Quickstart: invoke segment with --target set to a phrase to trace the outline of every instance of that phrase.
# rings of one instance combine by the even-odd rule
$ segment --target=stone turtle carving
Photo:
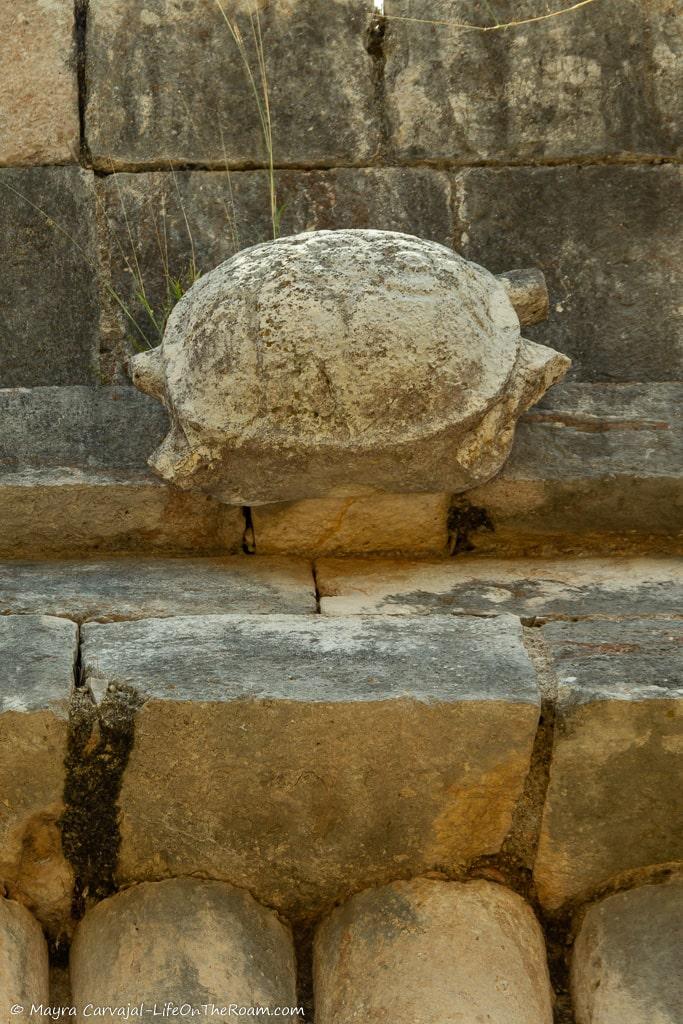
[[[537,271],[512,272],[499,278],[441,245],[404,234],[372,230],[312,231],[245,249],[199,280],[173,310],[161,346],[131,359],[134,385],[165,403],[173,425],[149,463],[163,477],[181,488],[199,489],[227,503],[252,505],[315,497],[343,497],[383,492],[461,492],[483,483],[499,471],[510,450],[517,418],[566,372],[570,361],[560,353],[520,338],[520,324],[543,319],[548,307],[543,276]]]

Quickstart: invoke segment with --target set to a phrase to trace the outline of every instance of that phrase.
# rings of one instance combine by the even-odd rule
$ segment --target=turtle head
[[[141,391],[164,403],[166,397],[165,378],[161,346],[152,349],[133,356],[128,363],[128,368],[133,384]]]

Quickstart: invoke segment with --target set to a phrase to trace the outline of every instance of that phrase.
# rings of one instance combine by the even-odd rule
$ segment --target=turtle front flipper
[[[566,355],[550,348],[522,338],[518,358],[510,384],[509,398],[515,403],[516,413],[520,415],[541,398],[549,388],[561,380],[571,365],[571,361]]]

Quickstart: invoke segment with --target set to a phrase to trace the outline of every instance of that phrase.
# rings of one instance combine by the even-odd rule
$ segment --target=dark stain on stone
[[[95,704],[89,691],[82,687],[75,688],[70,707],[68,744],[65,765],[66,778],[64,793],[65,810],[60,822],[64,854],[74,869],[75,881],[72,902],[72,918],[80,920],[91,902],[101,900],[116,891],[114,877],[120,844],[118,802],[123,773],[132,747],[135,714],[143,701],[132,688],[121,686],[111,690],[99,704]]]
[[[447,520],[448,538],[448,547],[450,555],[456,555],[460,553],[475,550],[475,546],[470,539],[470,534],[484,530],[490,532],[496,531],[494,525],[485,508],[471,505],[466,499],[452,505],[449,511]]]

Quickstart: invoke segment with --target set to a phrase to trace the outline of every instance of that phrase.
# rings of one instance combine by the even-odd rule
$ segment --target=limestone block
[[[47,944],[38,923],[24,907],[19,904],[0,897],[0,994],[2,1001],[0,1016],[1,1024],[8,1024],[16,1018],[9,1013],[13,1005],[21,1005],[27,1015],[32,1003],[49,1005],[49,973]]]
[[[101,233],[108,282],[124,300],[151,344],[159,344],[159,334],[138,300],[139,286],[130,268],[134,251],[149,303],[156,311],[163,309],[167,301],[166,267],[173,277],[186,281],[194,258],[198,270],[205,274],[237,251],[272,238],[268,172],[262,171],[206,172],[164,170],[156,172],[120,173],[97,179]],[[278,205],[282,210],[279,228],[282,235],[321,229],[368,228],[404,231],[448,245],[452,243],[450,175],[430,168],[339,168],[327,171],[276,171],[275,184]],[[106,289],[100,298],[109,315],[105,342],[122,365],[123,355],[121,341],[137,333]]]
[[[268,158],[254,86],[263,104],[262,79],[256,43],[260,35],[272,131],[273,160],[278,165],[313,166],[371,162],[380,144],[380,124],[374,113],[373,61],[365,47],[366,11],[350,0],[329,0],[322,18],[317,0],[290,0],[286,2],[186,5],[170,0],[147,0],[143,8],[136,0],[91,0],[88,17],[86,138],[96,164],[101,167],[167,167],[169,162],[185,164],[201,163],[220,168],[259,164],[267,167]],[[243,58],[225,19],[239,32],[244,45]]]
[[[564,375],[569,363],[563,355],[521,339],[520,320],[506,288],[483,268],[467,262],[442,245],[394,232],[356,230],[309,232],[257,246],[236,255],[199,280],[172,311],[160,346],[131,359],[132,383],[164,403],[171,415],[171,431],[148,461],[163,478],[183,489],[201,490],[229,504],[255,505],[306,498],[344,498],[375,493],[460,492],[485,482],[497,473],[510,452],[516,419]]]
[[[95,266],[96,252],[93,175],[76,167],[0,169],[0,261],[4,270],[0,279],[0,388],[94,383],[98,381],[98,328],[99,312]]]
[[[131,388],[56,387],[35,389],[7,389],[0,392],[0,517],[3,527],[0,539],[0,557],[71,557],[94,553],[167,553],[218,554],[240,550],[244,528],[243,512],[203,497],[172,492],[152,475],[144,462],[151,446],[162,437],[168,420],[160,407]]]
[[[74,5],[66,0],[17,0],[0,6],[0,165],[55,164],[77,161],[79,148],[78,96],[74,40]]]
[[[314,970],[317,1021],[321,1024],[345,1024],[352,1021],[390,1021],[394,1024],[460,1024],[487,1020],[493,1024],[549,1024],[554,1019],[543,935],[530,907],[515,893],[486,881],[462,883],[415,879],[360,893],[336,910],[321,924],[316,935]]]
[[[402,561],[382,559],[321,559],[316,564],[316,578],[321,600],[321,612],[327,615],[372,614],[422,614],[445,613],[491,615],[505,612],[536,620],[593,617],[641,617],[645,615],[676,615],[683,602],[683,581],[680,560],[659,558],[589,558],[569,560],[500,559],[460,556],[448,561]]]
[[[683,290],[676,270],[683,258],[683,169],[678,165],[479,169],[464,170],[455,176],[456,222],[455,246],[465,257],[482,263],[496,273],[517,266],[538,266],[546,275],[551,301],[551,315],[546,323],[525,329],[526,337],[566,353],[573,359],[572,377],[585,381],[647,381],[680,380],[682,360],[680,308]]]
[[[603,555],[645,550],[667,554],[680,551],[683,498],[680,483],[680,468],[683,455],[682,389],[679,383],[646,384],[566,385],[550,392],[540,408],[528,412],[518,426],[512,453],[498,478],[466,494],[467,504],[483,511],[494,530],[473,531],[464,538],[479,552],[494,550],[514,554],[535,556],[595,549]]]
[[[384,45],[386,102],[391,142],[399,159],[432,159],[472,163],[484,160],[528,163],[585,157],[673,155],[681,148],[680,121],[683,82],[677,62],[682,40],[672,0],[620,0],[619,5],[590,4],[562,15],[500,31],[463,31],[463,25],[488,26],[542,16],[559,9],[528,0],[513,7],[500,0],[491,4],[483,0],[433,0],[427,5],[417,5],[408,0],[388,0]]]
[[[295,552],[307,555],[320,555],[334,553],[349,553],[406,552],[414,554],[445,554],[447,549],[450,496],[446,494],[393,494],[341,499],[315,499],[279,504],[259,506],[252,509],[255,547],[259,553]]]
[[[620,622],[551,623],[543,628],[559,683],[556,732],[534,877],[540,901],[551,910],[585,897],[600,886],[649,866],[679,860],[683,852],[683,832],[680,814],[680,794],[683,691],[680,654],[681,621],[663,620]]]
[[[77,626],[63,619],[34,615],[0,616],[0,884],[11,897],[25,903],[51,931],[58,931],[69,914],[72,883],[71,872],[63,857],[58,821],[63,810],[64,762],[67,746],[67,719],[77,648]]]
[[[296,999],[294,954],[290,932],[273,912],[260,906],[250,895],[222,882],[185,878],[138,885],[101,902],[85,916],[76,931],[70,954],[70,970],[73,1000],[83,1020],[88,1019],[87,1005],[125,1007],[142,1003],[161,1008],[169,1003],[193,1008],[193,1019],[214,1019],[210,1005],[258,1008],[295,1007]]]
[[[316,600],[311,566],[299,560],[281,557],[250,558],[240,556],[217,559],[129,559],[121,558],[104,561],[12,562],[0,563],[0,614],[37,613],[64,616],[80,622],[87,620],[107,621],[189,614],[215,614],[229,612],[252,614],[316,612]]]
[[[539,710],[539,693],[517,621],[508,616],[492,620],[447,617],[328,619],[318,616],[226,616],[184,617],[82,626],[86,679],[100,703],[119,686],[132,687],[145,701],[134,719],[134,744],[123,778],[120,799],[121,846],[118,873],[122,882],[197,872],[241,885],[267,904],[293,914],[311,915],[357,887],[437,867],[453,868],[501,847],[526,776]]]
[[[572,988],[577,1024],[679,1024],[681,1011],[680,954],[683,943],[683,882],[679,880],[665,884],[647,885],[610,896],[589,908],[575,942],[572,961]]]

